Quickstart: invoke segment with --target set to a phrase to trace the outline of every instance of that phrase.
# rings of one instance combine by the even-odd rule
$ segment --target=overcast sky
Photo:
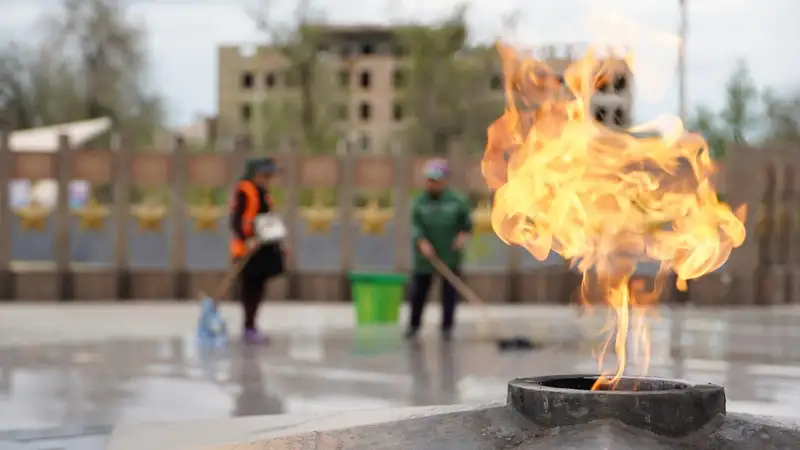
[[[518,28],[513,40],[530,45],[545,42],[562,43],[593,40],[600,34],[607,40],[633,41],[641,70],[636,116],[640,121],[665,113],[677,113],[676,81],[674,77],[675,41],[666,34],[676,34],[679,17],[678,0],[473,0],[469,20],[477,39],[489,40],[508,33],[503,31],[500,20],[508,11],[519,10]],[[757,84],[782,89],[800,88],[800,0],[687,0],[689,5],[688,72],[689,99],[692,106],[702,102],[718,108],[724,100],[724,84],[737,59],[742,58],[749,64]],[[186,123],[199,113],[213,113],[216,108],[216,47],[221,44],[258,42],[261,37],[246,14],[256,0],[128,0],[130,16],[147,27],[153,85],[167,98],[170,121],[175,124]],[[434,20],[447,12],[457,2],[453,0],[311,0],[333,23],[386,23],[400,19]],[[29,36],[39,14],[55,5],[58,0],[0,1],[0,36],[5,39],[19,39]],[[597,26],[609,23],[610,10],[638,25]],[[296,0],[282,0],[277,16],[288,17]],[[603,4],[603,11],[589,6]]]

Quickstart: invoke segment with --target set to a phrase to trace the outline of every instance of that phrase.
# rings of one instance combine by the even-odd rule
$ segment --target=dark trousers
[[[420,273],[415,273],[412,277],[412,282],[410,294],[410,315],[409,328],[416,331],[421,326],[423,313],[429,292],[434,278],[434,274]],[[457,290],[447,280],[441,279],[442,320],[441,331],[450,331],[453,326],[456,307],[458,300]]]
[[[244,326],[245,330],[250,329],[255,329],[256,325],[257,315],[260,304],[263,298],[266,286],[266,277],[239,276],[238,296],[243,308],[244,318]]]

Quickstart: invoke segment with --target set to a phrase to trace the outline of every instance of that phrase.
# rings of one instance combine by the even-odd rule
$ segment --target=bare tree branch
[[[275,51],[280,53],[286,60],[285,70],[287,79],[299,92],[296,102],[285,100],[280,104],[263,105],[260,110],[266,113],[259,124],[262,142],[270,143],[290,137],[299,138],[304,148],[313,152],[333,151],[342,134],[330,112],[337,101],[341,101],[344,92],[337,88],[332,67],[326,65],[320,51],[326,33],[322,16],[312,11],[310,0],[297,0],[292,16],[292,23],[282,24],[274,15],[274,4],[269,0],[262,0],[249,12],[257,27],[267,37],[267,44]]]
[[[398,34],[403,45],[408,48],[411,74],[411,83],[406,96],[410,116],[414,118],[407,128],[405,139],[414,151],[422,153],[441,153],[446,151],[451,141],[458,139],[471,151],[478,152],[485,146],[487,127],[502,113],[504,102],[502,92],[491,92],[491,81],[498,67],[496,51],[488,47],[472,47],[467,43],[466,6],[462,5],[453,11],[450,17],[438,24],[431,26],[409,26],[398,29]]]

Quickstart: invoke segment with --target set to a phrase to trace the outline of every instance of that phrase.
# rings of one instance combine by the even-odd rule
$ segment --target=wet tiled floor
[[[590,355],[590,346],[583,333],[573,333],[575,339],[562,339],[535,351],[499,353],[493,341],[472,334],[469,312],[460,337],[450,344],[439,342],[434,325],[417,348],[403,344],[396,328],[357,332],[349,331],[345,320],[336,321],[336,313],[329,313],[334,326],[320,326],[316,318],[305,319],[306,326],[276,327],[271,345],[251,348],[234,342],[227,350],[200,351],[182,323],[171,332],[141,332],[126,339],[120,332],[69,340],[69,326],[62,323],[63,340],[55,335],[44,339],[29,326],[19,333],[32,332],[30,343],[18,336],[13,345],[0,341],[0,449],[11,448],[60,448],[56,445],[20,447],[3,447],[3,441],[35,442],[37,434],[18,430],[51,430],[49,436],[62,439],[102,441],[103,430],[122,422],[168,421],[248,415],[503,401],[507,381],[515,377],[558,373],[597,372],[596,364]],[[784,308],[777,310],[688,310],[673,322],[668,311],[654,326],[650,374],[725,385],[731,409],[800,421],[800,309]],[[566,309],[548,319],[550,330],[587,328],[591,318],[578,319]],[[536,311],[519,309],[515,317],[535,316]],[[68,439],[67,428],[89,430]],[[192,322],[193,308],[184,305],[187,325]],[[21,312],[0,309],[9,321]],[[89,441],[78,447],[73,441],[68,448],[90,448]],[[516,327],[511,319],[503,319],[510,330]],[[72,326],[91,322],[84,316]],[[71,311],[66,311],[61,318],[69,322]],[[41,444],[48,433],[42,432],[38,438]],[[546,319],[553,312],[538,311]],[[110,320],[98,314],[96,320]],[[159,311],[153,310],[155,322]]]

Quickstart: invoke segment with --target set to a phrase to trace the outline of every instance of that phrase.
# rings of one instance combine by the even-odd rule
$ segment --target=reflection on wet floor
[[[586,350],[579,347],[549,347],[525,353],[499,353],[492,342],[469,340],[441,343],[432,336],[415,348],[404,345],[397,330],[380,330],[377,334],[300,332],[275,338],[270,346],[254,348],[235,344],[225,351],[199,352],[191,339],[177,338],[157,340],[117,341],[83,345],[55,345],[0,349],[0,413],[2,430],[83,425],[108,425],[132,421],[167,421],[230,416],[440,404],[503,402],[507,381],[514,377],[571,372],[596,372],[596,366]],[[657,328],[651,374],[725,385],[732,409],[797,419],[800,415],[800,335],[794,330],[785,330],[780,340],[772,334],[717,336],[727,349],[745,345],[752,351],[714,356],[716,344],[701,331],[683,330],[676,339],[684,344],[679,347]]]
[[[327,329],[321,325],[331,321],[346,325],[344,318],[321,312],[283,328],[268,347],[247,348],[235,342],[225,351],[198,351],[191,336],[159,338],[145,336],[139,339],[97,338],[112,329],[83,338],[87,343],[53,344],[19,335],[18,329],[7,347],[0,346],[0,449],[40,448],[102,449],[112,425],[127,422],[171,421],[232,416],[384,408],[417,405],[504,402],[507,380],[520,376],[598,371],[590,353],[597,340],[590,332],[598,329],[603,317],[577,317],[565,310],[496,309],[492,313],[503,322],[504,332],[535,331],[556,344],[525,353],[499,353],[493,341],[476,337],[466,308],[458,338],[451,344],[440,343],[433,327],[419,347],[408,347],[400,338],[398,329],[357,330]],[[800,421],[800,309],[796,308],[744,309],[665,311],[652,323],[653,349],[650,374],[725,385],[730,409]],[[74,329],[58,328],[59,333],[75,342]],[[172,329],[190,329],[172,322],[164,322]]]

